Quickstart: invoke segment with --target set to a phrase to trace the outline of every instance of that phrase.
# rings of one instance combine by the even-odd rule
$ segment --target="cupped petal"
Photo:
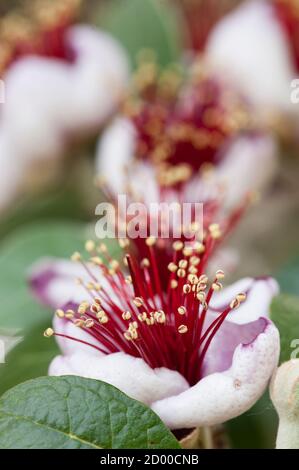
[[[279,287],[277,281],[271,277],[257,278],[252,278],[248,277],[240,280],[219,292],[215,292],[210,303],[211,312],[218,312],[222,311],[227,307],[237,294],[244,293],[247,295],[246,301],[240,305],[239,309],[231,311],[226,320],[238,324],[244,324],[252,322],[262,317],[267,317],[269,314],[269,308],[272,300],[279,292]]]
[[[261,134],[247,135],[236,138],[229,147],[221,162],[215,171],[215,177],[218,183],[225,187],[225,205],[228,207],[239,205],[248,193],[254,191],[264,191],[273,180],[278,170],[278,150],[276,142],[272,136]]]
[[[277,107],[287,111],[291,109],[290,94],[290,84],[292,79],[296,74],[292,61],[286,36],[278,21],[272,8],[270,2],[257,0],[246,2],[218,23],[210,35],[206,50],[207,56],[212,63],[223,70],[226,75],[233,78],[238,86],[243,87],[244,92],[259,106],[268,105],[261,110],[270,112]]]
[[[210,426],[222,423],[239,415],[248,410],[261,396],[277,364],[279,355],[279,335],[275,326],[268,321],[264,331],[251,343],[238,346],[234,353],[232,365],[227,371],[212,374],[201,379],[198,383],[181,394],[158,401],[153,404],[152,408],[171,429],[190,428],[201,426]]]
[[[149,405],[155,401],[183,392],[188,389],[188,384],[184,378],[177,372],[164,368],[151,369],[143,360],[120,352],[108,355],[101,358],[81,352],[68,356],[58,356],[51,363],[49,371],[49,375],[79,375],[85,377],[102,380],[113,385],[131,397]]]

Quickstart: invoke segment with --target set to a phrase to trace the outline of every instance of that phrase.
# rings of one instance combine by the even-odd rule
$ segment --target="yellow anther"
[[[236,297],[239,302],[243,302],[245,301],[247,297],[245,293],[238,293]]]
[[[178,268],[177,275],[179,278],[182,278],[186,276],[186,272],[185,270],[180,268],[179,270]]]
[[[188,330],[188,327],[187,326],[182,324],[182,326],[181,324],[178,328],[178,332],[181,334],[185,334]]]
[[[61,309],[57,309],[55,313],[58,318],[64,318],[65,314],[63,310]]]
[[[216,273],[216,279],[219,280],[223,279],[225,276],[225,275],[224,271],[220,270],[217,270]]]
[[[94,325],[94,321],[91,319],[87,319],[84,324],[85,327],[88,328],[92,328]]]
[[[52,336],[53,336],[54,332],[52,328],[47,328],[44,332],[44,336],[48,338]]]
[[[101,266],[103,265],[103,261],[100,257],[96,256],[95,257],[91,257],[90,260],[93,264],[97,266]]]
[[[183,291],[186,295],[187,294],[191,292],[191,286],[189,284],[185,284],[183,287]]]
[[[150,266],[150,262],[148,258],[143,258],[143,260],[141,262],[141,266],[142,268],[146,268]]]
[[[180,260],[179,263],[179,268],[186,269],[188,265],[188,264],[187,260]]]
[[[79,261],[83,258],[81,258],[81,254],[78,252],[74,252],[72,256],[71,255],[71,260],[75,262]]]
[[[186,308],[183,306],[179,306],[177,310],[180,315],[185,315],[186,313]]]
[[[172,289],[176,289],[178,285],[178,284],[177,280],[173,279],[172,281],[171,279],[170,285]]]
[[[138,307],[141,307],[143,304],[143,299],[140,297],[136,297],[133,299],[133,303]]]
[[[130,312],[128,311],[126,311],[122,313],[122,316],[123,320],[130,320],[132,316]]]
[[[217,292],[221,290],[223,286],[222,285],[220,282],[216,282],[212,284],[212,289]]]
[[[169,271],[174,273],[175,272],[176,272],[178,268],[176,264],[172,262],[168,264],[168,269]]]
[[[156,242],[156,238],[152,236],[150,238],[149,236],[146,240],[146,245],[150,247],[151,246],[153,246]]]
[[[176,251],[181,251],[184,247],[184,245],[182,241],[175,241],[173,244],[173,249]]]
[[[87,242],[86,240],[85,246],[85,250],[90,253],[94,251],[95,249],[95,245],[94,241],[90,240],[88,240]]]

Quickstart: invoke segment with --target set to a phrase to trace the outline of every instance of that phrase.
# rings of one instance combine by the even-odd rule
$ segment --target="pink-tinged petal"
[[[188,388],[188,384],[184,378],[177,372],[164,368],[152,369],[141,359],[122,353],[116,353],[100,358],[94,356],[83,352],[79,352],[70,356],[58,356],[51,363],[49,371],[49,375],[76,375],[101,380],[111,384],[115,386],[131,397],[149,405],[153,402],[182,392]]]
[[[171,429],[188,428],[203,426],[209,426],[224,422],[237,416],[248,410],[262,394],[277,364],[279,355],[279,335],[275,326],[268,323],[264,331],[252,343],[238,346],[234,353],[232,365],[227,371],[210,375],[200,380],[197,384],[181,394],[153,403],[152,408]]]
[[[271,112],[274,108],[278,107],[288,111],[291,109],[290,94],[290,82],[296,75],[292,61],[286,36],[278,21],[269,2],[257,0],[254,1],[247,1],[217,24],[210,36],[207,47],[207,56],[211,62],[222,69],[226,76],[231,76],[235,81],[237,86],[242,87],[247,96],[251,98],[257,105],[262,106],[261,111],[266,114]]]
[[[38,300],[42,303],[53,308],[57,308],[61,307],[70,301],[77,303],[87,300],[88,295],[84,288],[76,283],[76,278],[80,278],[84,280],[89,280],[84,269],[77,263],[56,258],[43,258],[31,267],[29,274],[29,283],[32,291]]]
[[[257,135],[243,136],[236,139],[229,147],[224,158],[216,170],[215,175],[216,180],[225,187],[226,191],[225,196],[225,205],[229,207],[237,205],[250,191],[262,191],[266,189],[272,181],[278,170],[278,149],[274,138],[266,135]]]
[[[244,324],[252,322],[262,317],[267,317],[269,314],[269,308],[272,300],[279,292],[279,287],[277,282],[272,278],[267,277],[263,278],[245,278],[238,281],[219,292],[214,294],[210,303],[211,311],[214,312],[223,310],[232,300],[238,293],[246,293],[247,295],[246,301],[236,310],[234,310],[228,315],[227,320],[237,324]]]

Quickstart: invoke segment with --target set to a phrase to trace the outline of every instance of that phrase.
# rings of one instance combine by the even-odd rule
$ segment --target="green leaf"
[[[132,448],[155,449],[179,448],[178,442],[157,416],[146,406],[136,401],[131,399],[114,387],[99,381],[72,376],[63,377],[44,377],[23,383],[4,394],[0,400],[0,448],[11,448],[90,449]]]
[[[55,341],[48,341],[42,334],[50,324],[50,318],[45,311],[45,320],[39,323],[28,332],[22,342],[15,347],[7,356],[4,364],[0,364],[0,396],[5,392],[14,386],[27,380],[42,376],[47,374],[49,365],[52,359],[59,354],[59,350]]]
[[[30,225],[20,230],[16,231],[13,235],[6,238],[0,251],[0,296],[1,300],[0,319],[0,328],[14,328],[20,331],[22,335],[34,325],[46,318],[47,314],[47,310],[36,303],[29,291],[27,284],[26,276],[28,268],[37,260],[42,257],[52,256],[57,257],[66,257],[76,250],[80,250],[83,246],[84,233],[86,226],[81,224],[67,223],[44,222],[43,224],[38,224]]]
[[[99,19],[100,25],[116,37],[127,50],[133,64],[135,64],[136,56],[141,49],[148,48],[154,50],[157,56],[158,63],[163,66],[175,61],[180,57],[180,46],[178,16],[174,8],[170,8],[163,4],[158,0],[119,0],[112,4],[107,13]]]
[[[286,294],[282,294],[274,298],[271,305],[270,314],[272,320],[277,327],[280,333],[281,349],[280,362],[288,361],[291,357],[291,354],[295,352],[295,349],[299,347],[299,298],[297,297]]]
[[[280,285],[282,291],[288,293],[292,294],[299,295],[299,259],[297,256],[294,260],[289,263],[280,271],[276,277]]]

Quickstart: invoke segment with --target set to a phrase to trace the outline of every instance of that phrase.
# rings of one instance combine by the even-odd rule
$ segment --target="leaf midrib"
[[[2,416],[4,416],[11,417],[17,420],[22,420],[41,427],[61,434],[68,437],[73,440],[78,442],[82,444],[88,445],[93,448],[98,449],[103,449],[103,447],[98,446],[95,444],[80,438],[77,436],[73,434],[65,432],[61,430],[50,426],[45,424],[26,417],[21,415],[21,416],[5,411],[1,411],[0,414],[0,419],[2,414]]]

